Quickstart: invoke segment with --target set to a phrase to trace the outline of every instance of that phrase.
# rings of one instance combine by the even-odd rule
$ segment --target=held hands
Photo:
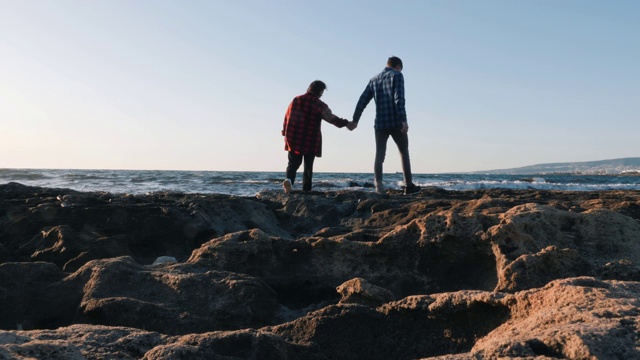
[[[352,121],[351,121],[345,126],[351,131],[353,131],[356,127],[357,129],[358,124]]]

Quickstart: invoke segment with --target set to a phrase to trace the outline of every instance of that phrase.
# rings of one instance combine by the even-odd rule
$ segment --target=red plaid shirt
[[[285,138],[285,150],[293,152],[297,154],[321,156],[322,148],[322,143],[321,124],[323,119],[339,128],[346,126],[349,121],[333,115],[329,107],[316,96],[311,93],[306,94],[295,97],[290,104],[286,113],[284,120],[282,134]]]

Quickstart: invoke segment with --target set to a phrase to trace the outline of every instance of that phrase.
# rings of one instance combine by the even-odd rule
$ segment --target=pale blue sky
[[[286,156],[280,131],[284,114],[291,98],[304,92],[311,81],[321,79],[329,86],[323,98],[336,115],[351,119],[355,105],[368,80],[383,69],[387,58],[393,54],[403,59],[412,164],[415,173],[462,172],[517,167],[541,163],[587,161],[640,156],[640,1],[536,0],[310,1],[270,1],[48,0],[0,0],[0,168],[57,168],[285,171]],[[374,147],[372,102],[354,132],[323,123],[324,155],[315,162],[315,172],[372,172]],[[384,172],[401,171],[398,153],[390,140]]]

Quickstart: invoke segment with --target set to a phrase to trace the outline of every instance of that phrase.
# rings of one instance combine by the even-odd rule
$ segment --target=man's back
[[[376,116],[374,126],[375,129],[392,129],[402,127],[402,123],[406,122],[406,117],[404,93],[404,81],[402,73],[387,66],[383,71],[371,79],[361,96],[356,107],[354,114],[354,121],[358,122],[362,113],[372,98],[373,98],[376,104]]]

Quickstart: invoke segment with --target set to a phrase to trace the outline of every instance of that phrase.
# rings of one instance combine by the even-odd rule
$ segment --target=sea
[[[171,192],[209,194],[213,193],[249,197],[265,191],[282,191],[283,172],[217,171],[120,170],[29,169],[28,169],[0,169],[0,184],[15,182],[25,185],[53,188],[66,188],[86,192],[105,192],[125,194],[144,194],[158,192]],[[413,174],[413,182],[424,187],[435,187],[447,190],[514,189],[564,190],[570,191],[627,190],[640,190],[640,174],[622,175],[540,174],[523,175],[501,174],[455,173],[451,174]],[[355,190],[373,191],[373,173],[338,173],[320,172],[313,175],[313,191]],[[384,173],[384,186],[390,189],[401,189],[403,182],[402,173]],[[301,172],[293,190],[301,190]]]

